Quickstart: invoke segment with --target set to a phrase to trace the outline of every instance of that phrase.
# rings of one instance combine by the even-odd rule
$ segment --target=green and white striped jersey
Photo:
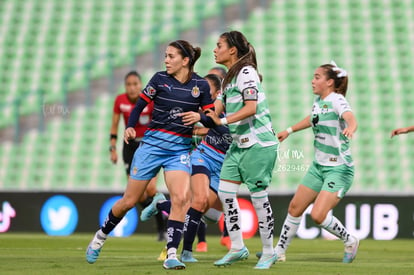
[[[228,116],[236,112],[242,108],[246,100],[257,100],[257,105],[256,114],[234,123],[229,124],[229,127],[233,140],[239,148],[249,148],[255,144],[259,144],[264,147],[272,146],[278,143],[272,128],[271,118],[265,94],[261,86],[259,77],[257,71],[251,66],[247,66],[242,68],[236,78],[232,80],[232,82],[225,87],[223,94],[223,102]]]
[[[349,139],[342,134],[343,131],[347,126],[345,122],[342,118],[343,113],[351,110],[350,106],[344,96],[335,92],[331,92],[323,101],[320,97],[316,98],[312,108],[311,121],[312,127],[315,137],[314,143],[315,151],[315,161],[319,164],[325,166],[336,166],[344,164],[348,166],[353,166],[353,162],[349,145]]]

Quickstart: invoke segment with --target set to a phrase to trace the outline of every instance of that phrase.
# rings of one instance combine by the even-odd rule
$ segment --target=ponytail
[[[320,66],[320,67],[325,69],[327,79],[333,79],[334,81],[334,86],[335,92],[340,94],[344,96],[345,97],[346,95],[348,83],[348,75],[346,71],[344,69],[337,67],[335,63],[333,61],[333,64],[325,64]]]

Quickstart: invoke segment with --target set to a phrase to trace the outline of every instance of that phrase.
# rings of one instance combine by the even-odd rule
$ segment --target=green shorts
[[[303,177],[302,184],[308,187],[317,192],[324,190],[333,193],[338,192],[338,198],[343,198],[352,185],[354,176],[354,166],[350,167],[344,164],[337,166],[323,166],[313,162],[304,178]]]
[[[246,184],[250,192],[258,192],[266,189],[270,184],[272,176],[272,172],[276,162],[278,145],[263,147],[258,144],[256,144],[249,148],[240,148],[235,144],[232,143],[226,154],[220,175],[220,179],[241,182]]]

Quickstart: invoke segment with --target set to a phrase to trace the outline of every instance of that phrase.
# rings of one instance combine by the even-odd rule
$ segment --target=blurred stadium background
[[[7,0],[0,2],[0,191],[53,191],[122,192],[126,183],[123,164],[113,165],[109,162],[108,143],[113,103],[116,94],[123,92],[123,75],[133,68],[142,74],[144,85],[155,71],[163,70],[163,52],[167,42],[178,39],[185,39],[202,48],[202,56],[195,68],[202,76],[215,65],[212,53],[219,33],[229,30],[241,30],[256,48],[260,71],[263,77],[276,131],[281,131],[309,114],[313,98],[310,82],[315,68],[333,59],[350,73],[348,97],[359,122],[359,129],[351,145],[356,166],[356,177],[350,194],[414,194],[414,136],[405,135],[390,139],[390,131],[395,128],[414,124],[414,76],[413,54],[414,34],[414,0],[346,0],[340,1],[318,0],[125,0],[121,1],[113,0]],[[312,134],[310,130],[294,135],[280,146],[280,161],[275,168],[271,193],[293,193],[313,158]],[[122,146],[119,140],[118,153]]]

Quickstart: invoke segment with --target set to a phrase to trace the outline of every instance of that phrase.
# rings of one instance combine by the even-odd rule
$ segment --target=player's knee
[[[323,215],[320,213],[315,212],[317,211],[311,211],[311,215],[310,213],[312,219],[316,224],[320,225],[325,220],[326,216],[327,215]]]
[[[171,197],[171,202],[173,207],[174,206],[181,208],[187,207],[189,203],[189,199],[187,195],[188,194],[176,194],[175,196]]]
[[[194,198],[193,196],[191,203],[192,208],[193,208],[199,211],[204,213],[207,210],[208,206],[208,197],[200,197]]]
[[[299,205],[298,206],[295,202],[291,202],[289,205],[288,210],[288,212],[291,216],[296,217],[300,216],[302,215]]]

